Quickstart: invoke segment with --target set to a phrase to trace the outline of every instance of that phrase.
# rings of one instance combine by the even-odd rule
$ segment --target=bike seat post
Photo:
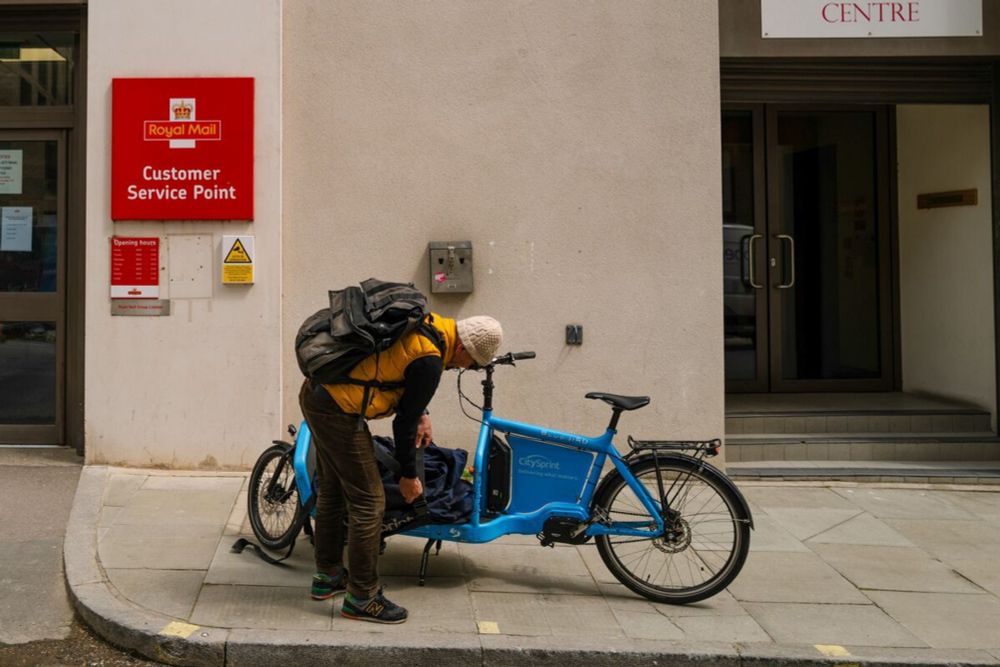
[[[622,412],[622,408],[613,408],[613,413],[610,421],[608,427],[608,429],[613,431],[617,429],[617,425]]]

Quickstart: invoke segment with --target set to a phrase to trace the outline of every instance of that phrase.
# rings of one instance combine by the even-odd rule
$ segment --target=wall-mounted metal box
[[[428,246],[429,254],[431,293],[468,293],[473,291],[473,279],[472,246],[471,241],[458,241],[456,242],[430,242]]]

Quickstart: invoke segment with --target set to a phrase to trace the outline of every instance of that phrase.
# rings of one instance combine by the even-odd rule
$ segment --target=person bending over
[[[300,406],[313,436],[317,458],[317,499],[314,541],[317,573],[313,577],[311,597],[321,601],[347,589],[340,614],[346,618],[382,623],[403,623],[408,611],[385,598],[378,584],[378,562],[384,504],[384,492],[367,420],[394,416],[395,458],[400,465],[400,489],[405,501],[410,504],[424,492],[415,468],[415,450],[430,443],[433,429],[426,408],[437,389],[443,369],[486,365],[491,361],[502,341],[502,327],[493,317],[477,316],[456,321],[431,312],[424,321],[433,332],[422,331],[423,326],[408,333],[383,352],[363,360],[348,374],[353,380],[403,384],[399,389],[370,388],[364,408],[365,387],[360,384],[319,384],[307,379],[300,392]],[[349,571],[343,566],[344,537],[348,540]],[[345,531],[345,511],[349,517]]]

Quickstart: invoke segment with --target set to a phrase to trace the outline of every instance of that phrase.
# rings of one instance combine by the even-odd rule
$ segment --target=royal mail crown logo
[[[170,98],[168,105],[169,120],[148,120],[144,122],[144,141],[169,141],[169,148],[196,149],[197,141],[221,141],[222,122],[217,120],[197,120],[197,102],[195,98]]]
[[[182,100],[172,107],[172,115],[175,120],[189,120],[193,119],[194,108],[192,104],[188,104],[186,101]]]

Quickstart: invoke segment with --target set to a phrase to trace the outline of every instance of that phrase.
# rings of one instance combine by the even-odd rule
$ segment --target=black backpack
[[[401,387],[402,383],[366,382],[349,378],[349,374],[356,365],[369,356],[386,350],[408,332],[418,330],[435,344],[444,355],[444,343],[438,331],[428,321],[429,310],[425,296],[411,283],[397,283],[381,281],[373,278],[354,286],[329,292],[330,307],[319,311],[305,320],[298,332],[295,342],[296,357],[301,371],[308,378],[320,384],[357,384],[366,386],[362,415],[367,406],[369,390],[373,387],[388,389]]]

